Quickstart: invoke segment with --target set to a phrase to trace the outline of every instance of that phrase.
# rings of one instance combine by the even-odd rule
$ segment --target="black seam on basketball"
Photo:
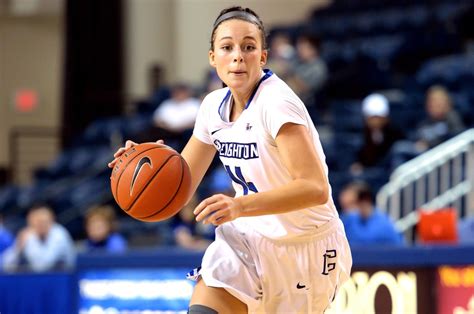
[[[118,194],[118,190],[120,179],[123,174],[126,167],[127,166],[136,158],[142,153],[146,152],[150,150],[158,148],[158,149],[162,149],[162,147],[158,147],[158,146],[156,147],[152,147],[136,155],[136,156],[129,160],[129,162],[123,165],[123,169],[124,169],[120,174],[118,178],[116,180],[116,184],[117,182],[115,189],[115,193],[117,200],[119,199]]]
[[[158,214],[166,208],[174,199],[179,191],[181,186],[184,179],[184,168],[186,165],[184,164],[184,160],[181,156],[177,156],[180,158],[181,164],[181,171],[182,169],[181,175],[181,179],[180,183],[177,188],[174,194],[170,199],[166,205],[162,207],[159,211],[157,211],[150,215],[143,217],[139,217],[139,219],[145,219],[153,216]]]

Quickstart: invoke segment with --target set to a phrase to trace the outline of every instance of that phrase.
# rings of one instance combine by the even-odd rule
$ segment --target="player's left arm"
[[[293,180],[286,184],[272,190],[243,196],[234,199],[223,195],[215,195],[202,201],[195,209],[196,219],[218,225],[238,217],[285,213],[304,208],[325,204],[329,196],[329,186],[327,176],[306,126],[293,123],[286,123],[280,129],[276,137],[276,142],[281,160],[291,175]]]

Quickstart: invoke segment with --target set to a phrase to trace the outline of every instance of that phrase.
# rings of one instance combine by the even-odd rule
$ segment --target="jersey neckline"
[[[269,77],[273,75],[273,72],[269,69],[263,69],[264,75],[262,76],[252,92],[252,93],[244,108],[244,110],[248,108],[250,105],[256,93],[262,82],[269,78]],[[231,96],[231,92],[229,88],[226,94],[222,100],[218,108],[218,113],[221,117],[221,119],[225,121],[223,116],[223,112],[222,108],[225,103],[229,98]]]

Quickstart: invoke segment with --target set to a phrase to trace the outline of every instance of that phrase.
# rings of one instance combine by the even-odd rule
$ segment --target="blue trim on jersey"
[[[244,109],[248,108],[256,93],[261,83],[273,75],[273,72],[269,69],[264,69],[264,76],[260,79],[258,83],[254,89]],[[230,88],[221,102],[218,108],[218,112],[222,119],[224,119],[221,109],[223,105],[227,100],[231,94]]]
[[[248,108],[256,93],[261,83],[270,77],[273,73],[272,71],[268,69],[264,69],[265,74],[260,80],[254,89],[245,107],[246,110]]]
[[[229,89],[226,94],[222,101],[221,102],[218,108],[218,112],[222,119],[223,119],[221,109],[223,105],[229,97],[231,94],[231,93],[230,89]]]

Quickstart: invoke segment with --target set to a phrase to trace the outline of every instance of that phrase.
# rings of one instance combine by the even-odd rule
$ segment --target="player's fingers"
[[[113,168],[118,160],[118,158],[115,158],[115,159],[108,163],[108,167],[111,168]]]
[[[213,203],[205,207],[196,218],[196,221],[200,221],[203,220],[221,208],[221,204],[217,203]]]
[[[193,215],[198,215],[208,204],[208,200],[206,199],[205,199],[199,203],[196,207],[193,212],[195,214]]]
[[[133,146],[139,145],[138,144],[130,140],[127,140],[125,144],[125,148],[126,150],[132,147]]]
[[[205,224],[209,223],[217,226],[218,225],[228,220],[228,216],[226,212],[221,210],[216,212],[215,212],[202,222]]]
[[[117,158],[122,155],[125,151],[134,146],[138,145],[138,144],[130,140],[127,140],[124,147],[119,148],[114,154],[113,156],[116,158]]]
[[[205,207],[215,202],[216,200],[217,199],[213,196],[207,198],[200,202],[200,204],[193,210],[194,215],[198,215]]]
[[[116,152],[115,152],[113,156],[116,158],[122,155],[126,150],[124,147],[119,148]]]
[[[156,141],[156,143],[164,145],[165,144],[164,140],[160,139]]]
[[[204,218],[203,223],[210,223],[214,224],[218,219],[222,219],[226,214],[224,209],[223,211],[222,204],[219,204],[218,208],[219,209],[211,213]]]

